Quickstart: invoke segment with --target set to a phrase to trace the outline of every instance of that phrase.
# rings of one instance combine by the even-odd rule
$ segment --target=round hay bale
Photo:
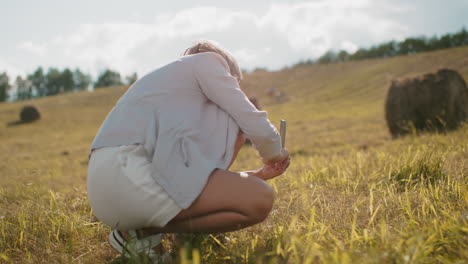
[[[23,122],[32,122],[40,119],[40,113],[36,106],[30,105],[26,105],[21,109],[20,116],[20,120]]]
[[[393,138],[410,133],[421,131],[443,131],[457,129],[463,122],[468,121],[468,89],[465,81],[461,75],[454,70],[446,69],[442,69],[434,73],[429,73],[416,77],[397,80],[393,80],[389,89],[385,104],[385,115],[388,127]]]

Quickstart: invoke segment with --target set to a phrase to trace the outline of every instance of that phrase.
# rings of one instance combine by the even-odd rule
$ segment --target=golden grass
[[[179,263],[466,263],[468,238],[467,184],[468,176],[468,126],[446,134],[425,134],[392,140],[384,123],[383,102],[391,79],[432,71],[446,66],[459,71],[468,81],[468,47],[410,56],[324,65],[301,66],[277,72],[257,72],[247,75],[242,85],[248,94],[257,96],[275,124],[281,119],[289,120],[287,144],[292,156],[292,165],[286,174],[270,182],[278,195],[272,215],[262,224],[223,236],[195,236],[180,253],[173,247]],[[96,221],[86,199],[86,174],[88,149],[99,126],[126,87],[120,87],[44,98],[28,102],[0,104],[0,113],[0,263],[127,263],[106,244],[109,228]],[[17,120],[21,106],[31,103],[38,105],[43,116],[42,121],[21,125],[8,125]],[[234,165],[237,170],[258,168],[262,164],[253,149],[246,146]],[[286,92],[286,102],[277,103],[265,94],[273,86]]]

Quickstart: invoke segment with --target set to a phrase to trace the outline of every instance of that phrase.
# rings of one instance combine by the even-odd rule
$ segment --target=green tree
[[[379,46],[379,55],[380,53],[382,57],[392,57],[397,55],[398,51],[397,43],[395,41],[392,41],[384,43],[383,44]]]
[[[125,78],[127,82],[126,84],[128,85],[132,85],[138,78],[138,76],[136,72],[135,72],[131,74],[125,77]]]
[[[75,84],[72,71],[67,68],[61,73],[61,88],[62,88],[64,92],[70,92],[74,90],[75,88]]]
[[[468,45],[468,33],[465,28],[462,28],[459,32],[453,35],[452,38],[454,46],[459,46]]]
[[[338,61],[342,61],[342,62],[350,60],[349,59],[349,53],[347,51],[343,50],[341,50],[337,55],[337,57]]]
[[[16,93],[16,100],[24,100],[31,99],[33,96],[33,88],[31,83],[28,79],[24,79],[20,76],[17,76],[15,83],[17,88]]]
[[[34,90],[38,97],[47,96],[46,80],[42,67],[38,67],[32,74],[28,75],[27,80],[31,81],[32,89]]]
[[[351,55],[350,54],[350,59],[353,60],[359,60],[369,58],[368,55],[368,53],[366,49],[362,48],[361,48],[356,51],[356,52]]]
[[[106,70],[100,74],[94,86],[96,88],[108,87],[113,86],[122,85],[123,83],[122,84],[120,73],[108,69]]]
[[[7,101],[8,97],[8,93],[10,88],[9,79],[9,78],[6,72],[4,72],[0,74],[0,102],[2,102]]]
[[[399,44],[398,49],[400,55],[414,54],[428,50],[428,46],[426,42],[425,38],[421,37],[419,38],[408,38]]]
[[[327,63],[337,62],[336,61],[338,60],[338,56],[337,55],[334,51],[330,50],[328,51],[320,57],[319,56],[318,63],[322,64]]]
[[[47,90],[46,94],[47,96],[51,95],[55,95],[63,91],[63,86],[61,72],[56,68],[49,68],[49,69],[45,77],[46,79],[46,84]]]
[[[73,73],[73,78],[75,86],[75,90],[79,91],[86,90],[87,90],[90,85],[92,81],[91,76],[82,72],[77,68]]]
[[[443,49],[452,47],[452,40],[450,35],[446,34],[447,35],[443,35],[437,42],[437,46],[436,44],[437,49]]]

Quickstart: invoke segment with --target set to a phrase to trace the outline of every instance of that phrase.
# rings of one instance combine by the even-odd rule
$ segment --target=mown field
[[[208,235],[186,236],[185,248],[176,247],[168,238],[164,246],[174,254],[174,263],[468,263],[468,225],[468,124],[456,131],[440,134],[423,134],[392,140],[385,125],[383,104],[391,79],[433,71],[445,67],[457,70],[468,80],[468,46],[411,56],[324,65],[306,65],[275,72],[255,72],[248,75],[241,85],[249,95],[257,96],[273,122],[278,125],[280,119],[288,120],[287,146],[292,156],[291,167],[286,173],[271,182],[277,197],[273,211],[264,223],[236,232],[213,236]],[[103,119],[126,88],[116,87],[89,92],[62,95],[25,102],[0,104],[0,263],[128,263],[107,244],[108,228],[96,220],[87,202],[86,189],[86,175],[89,146]],[[233,166],[235,170],[256,169],[262,165],[253,148],[246,146]],[[41,121],[28,124],[16,124],[21,106],[32,103],[40,107],[43,117]],[[283,91],[286,95],[279,100],[265,95],[271,87]]]

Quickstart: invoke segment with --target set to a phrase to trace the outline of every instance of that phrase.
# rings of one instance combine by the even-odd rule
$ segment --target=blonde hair
[[[217,43],[213,41],[209,40],[205,40],[201,41],[198,41],[192,46],[187,49],[182,55],[190,55],[205,52],[214,52],[218,54],[223,57],[226,61],[230,69],[230,74],[240,82],[243,78],[242,72],[237,62],[231,54],[224,48]]]

